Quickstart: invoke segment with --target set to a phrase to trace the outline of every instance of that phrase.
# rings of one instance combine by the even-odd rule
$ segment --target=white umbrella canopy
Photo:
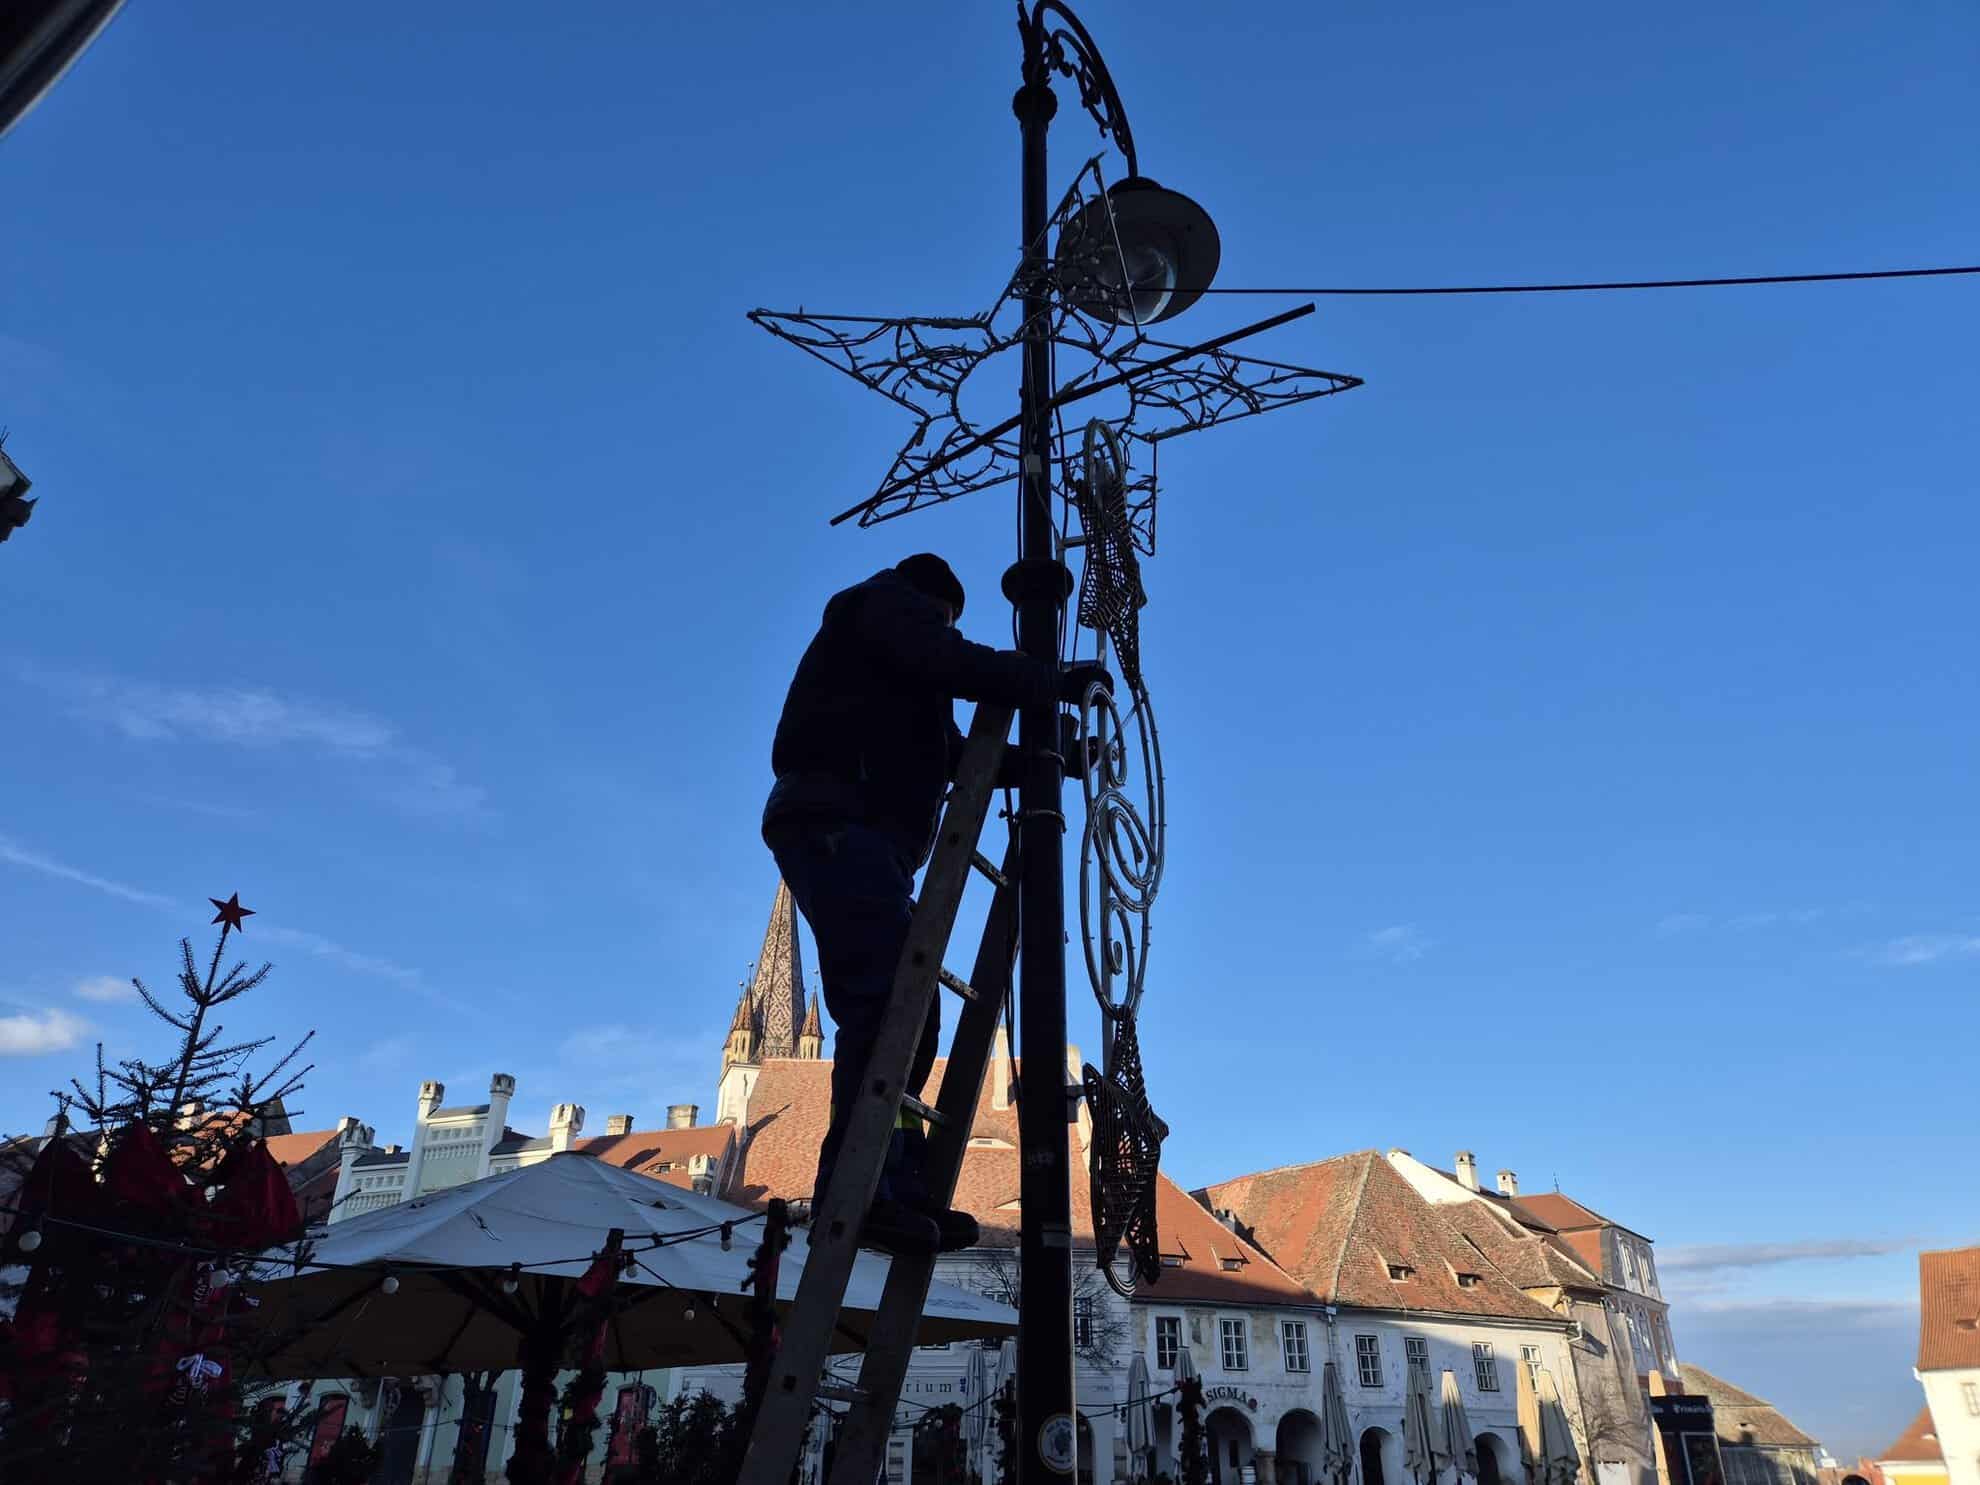
[[[1435,1438],[1427,1378],[1421,1369],[1413,1366],[1409,1369],[1404,1405],[1403,1434],[1403,1463],[1405,1472],[1420,1485],[1434,1485],[1439,1467],[1433,1450]]]
[[[1136,1354],[1130,1364],[1127,1378],[1125,1420],[1131,1475],[1138,1478],[1146,1467],[1148,1451],[1153,1447],[1153,1411],[1149,1370],[1144,1356]]]
[[[990,1401],[991,1393],[987,1355],[983,1347],[972,1347],[967,1360],[965,1389],[969,1401],[962,1412],[966,1442],[974,1446],[981,1446],[987,1437],[990,1421]]]
[[[1436,1448],[1443,1466],[1454,1469],[1462,1476],[1478,1477],[1475,1437],[1463,1401],[1457,1378],[1453,1370],[1446,1368],[1442,1372]]]
[[[1573,1485],[1579,1476],[1581,1463],[1557,1384],[1550,1371],[1543,1368],[1539,1372],[1537,1391],[1540,1434],[1543,1452],[1542,1479],[1545,1485]]]
[[[1178,1351],[1175,1372],[1176,1381],[1178,1386],[1187,1381],[1197,1380],[1199,1376],[1198,1369],[1187,1346],[1181,1346]]]
[[[1322,1478],[1336,1485],[1350,1485],[1355,1461],[1355,1444],[1347,1413],[1337,1365],[1330,1361],[1324,1365],[1320,1444],[1320,1471]]]
[[[560,1304],[616,1227],[637,1263],[624,1274],[607,1336],[606,1365],[614,1371],[744,1361],[744,1279],[764,1228],[760,1215],[576,1153],[561,1153],[537,1164],[447,1189],[336,1223],[316,1242],[299,1274],[289,1253],[272,1249],[252,1290],[260,1300],[256,1327],[279,1342],[264,1367],[271,1378],[306,1378],[512,1367],[526,1323]],[[931,1285],[917,1345],[1008,1335],[1017,1325],[1014,1309],[938,1282]],[[879,1305],[888,1260],[862,1252],[855,1264],[833,1350],[862,1349],[860,1330]],[[803,1231],[794,1231],[779,1270],[777,1309],[786,1313],[800,1282],[807,1244]],[[516,1294],[504,1293],[504,1282],[519,1263]],[[653,1239],[702,1234],[652,1247]],[[727,1251],[719,1229],[733,1225]],[[388,1270],[396,1292],[384,1293]]]

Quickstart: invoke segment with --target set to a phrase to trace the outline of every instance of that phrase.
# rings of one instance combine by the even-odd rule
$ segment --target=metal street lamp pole
[[[1018,1476],[1027,1485],[1039,1485],[1069,1474],[1077,1459],[1072,1348],[1072,1248],[1068,1116],[1063,1070],[1067,1030],[1063,872],[1063,760],[1059,757],[1057,706],[1047,703],[1022,710],[1018,737],[1027,765],[1020,792],[1020,972],[1021,1326],[1018,1338]],[[1047,132],[1058,103],[1050,86],[1041,5],[1027,21],[1020,10],[1024,80],[1012,103],[1021,131],[1025,298],[1021,382],[1020,559],[1005,577],[1022,651],[1056,665],[1069,578],[1055,549],[1051,423],[1051,281],[1045,235],[1048,221]]]

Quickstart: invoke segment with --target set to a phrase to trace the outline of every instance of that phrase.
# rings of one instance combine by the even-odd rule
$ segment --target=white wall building
[[[1923,1252],[1920,1256],[1921,1329],[1916,1373],[1922,1385],[1950,1485],[1980,1485],[1980,1246],[1961,1249]]]

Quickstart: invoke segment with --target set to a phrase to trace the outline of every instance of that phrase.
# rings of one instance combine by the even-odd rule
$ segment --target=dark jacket
[[[837,820],[867,824],[889,835],[906,866],[914,868],[925,859],[938,827],[941,804],[962,744],[951,705],[956,698],[1018,706],[1057,699],[1056,667],[1014,651],[998,651],[970,642],[944,623],[940,606],[890,568],[828,600],[820,628],[799,663],[776,730],[771,759],[777,778],[764,812],[763,833],[772,846],[798,831]]]

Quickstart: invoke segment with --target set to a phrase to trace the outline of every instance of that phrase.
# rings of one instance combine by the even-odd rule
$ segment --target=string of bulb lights
[[[114,1242],[214,1262],[275,1262],[262,1255],[177,1241],[100,1226],[0,1202],[0,1211],[32,1218],[36,1223],[15,1240],[21,1253],[33,1255],[44,1243],[43,1227],[56,1226]],[[299,1250],[292,1262],[314,1270],[380,1273],[385,1276],[379,1288],[387,1295],[398,1292],[397,1272],[429,1274],[486,1271],[489,1265],[337,1262],[303,1258]],[[736,1228],[765,1220],[760,1213],[689,1229],[628,1240],[621,1250],[629,1260],[642,1253],[718,1235],[723,1252],[732,1250]],[[525,1270],[588,1264],[598,1256],[598,1249],[579,1256],[510,1263],[503,1292],[514,1293],[517,1281]]]

